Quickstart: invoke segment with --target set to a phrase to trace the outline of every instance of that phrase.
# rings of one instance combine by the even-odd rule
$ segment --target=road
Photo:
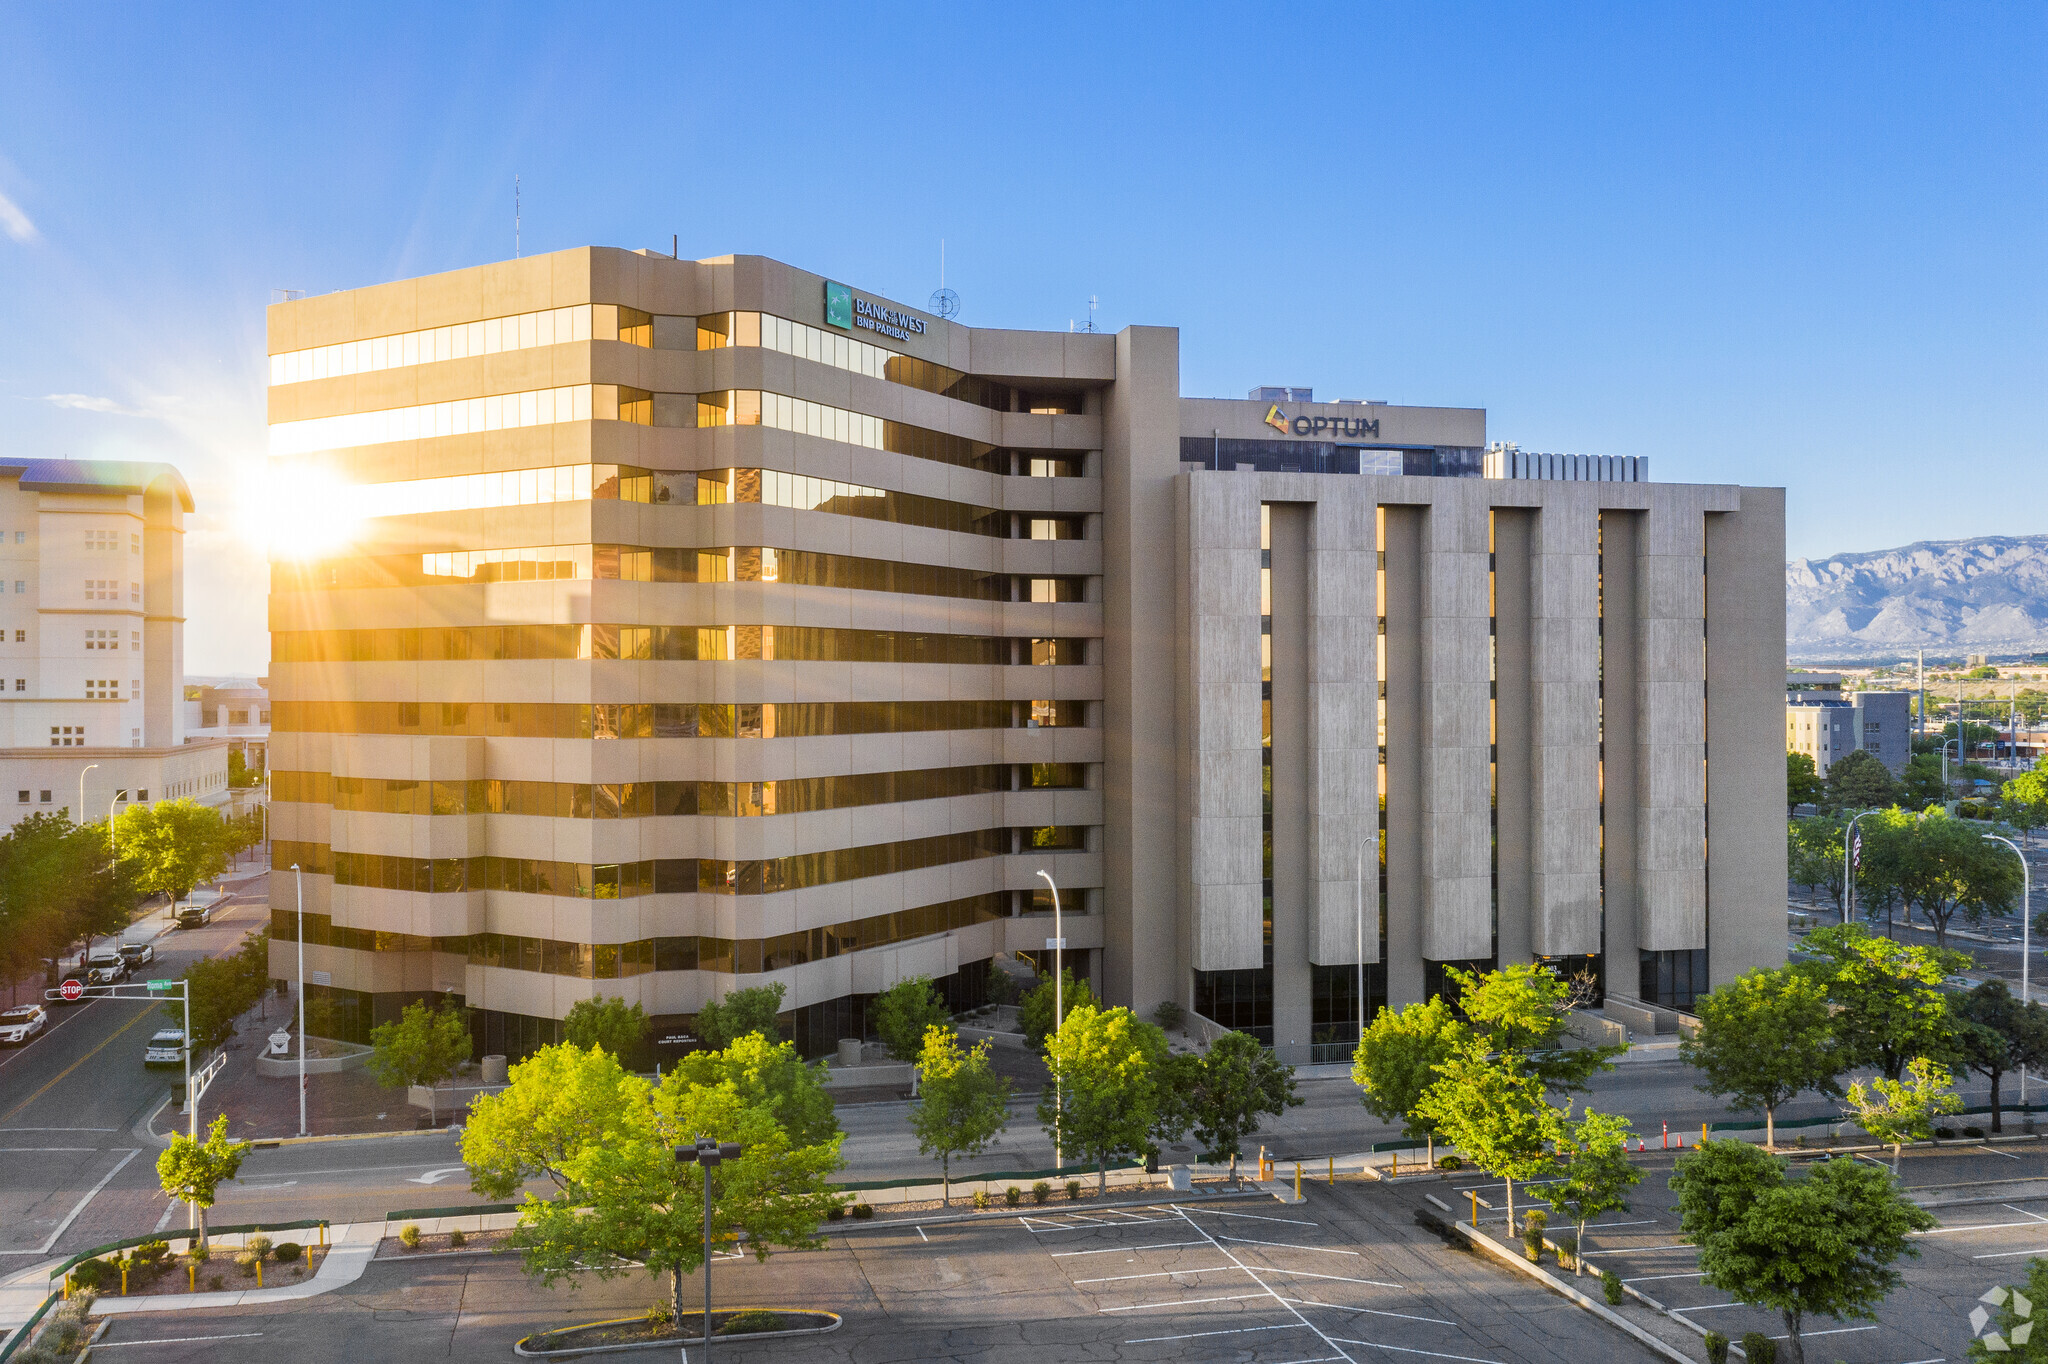
[[[0,1276],[37,1256],[95,1245],[156,1226],[169,1204],[156,1187],[156,1147],[137,1132],[169,1098],[174,1071],[145,1069],[140,1058],[149,1034],[169,1021],[158,1004],[102,999],[71,1005],[51,1003],[52,1026],[24,1047],[0,1051]],[[158,957],[141,975],[175,977],[195,960],[233,949],[245,934],[267,920],[262,878],[252,879],[247,891],[203,928],[172,931],[157,939]],[[129,929],[127,941],[149,941],[165,922],[155,914]]]

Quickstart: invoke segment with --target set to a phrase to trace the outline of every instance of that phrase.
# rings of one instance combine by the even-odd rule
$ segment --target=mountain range
[[[2048,535],[1920,542],[1900,548],[1789,561],[1786,566],[1787,657],[1807,661],[1887,660],[1910,657],[1918,648],[1942,655],[2032,653],[2048,649]]]

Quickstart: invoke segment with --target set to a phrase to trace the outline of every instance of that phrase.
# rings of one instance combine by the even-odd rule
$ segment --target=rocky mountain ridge
[[[1792,660],[1844,660],[1908,658],[1917,648],[1943,655],[1970,653],[2012,654],[2048,651],[2048,535],[1921,542],[1894,549],[1793,560],[1786,565],[1787,653]]]

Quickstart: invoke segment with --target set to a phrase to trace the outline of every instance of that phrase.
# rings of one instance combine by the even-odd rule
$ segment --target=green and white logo
[[[853,298],[850,287],[827,280],[825,284],[825,320],[828,325],[851,330],[854,324]]]
[[[2033,1326],[2031,1301],[2018,1291],[1999,1286],[1989,1290],[1978,1298],[1979,1303],[2006,1310],[2003,1324],[2008,1328],[2004,1334],[1997,1330],[1987,1330],[1994,1322],[1993,1314],[1981,1305],[1972,1310],[1969,1320],[1976,1337],[1989,1353],[2009,1353],[2014,1347],[2028,1344]]]

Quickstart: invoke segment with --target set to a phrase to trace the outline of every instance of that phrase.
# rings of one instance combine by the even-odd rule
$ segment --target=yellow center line
[[[121,1027],[43,1086],[4,1114],[0,1114],[0,1123],[4,1123],[18,1114],[132,1027],[157,1013],[154,1007],[138,1013],[136,1017]]]

